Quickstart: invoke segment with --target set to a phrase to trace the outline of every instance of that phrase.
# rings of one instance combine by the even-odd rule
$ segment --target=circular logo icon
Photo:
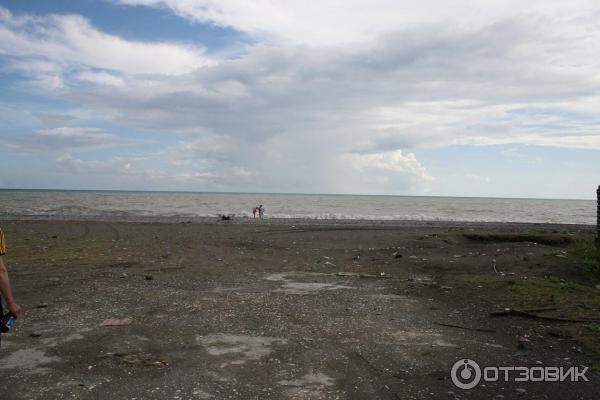
[[[461,359],[454,364],[451,370],[451,378],[454,385],[461,389],[465,389],[466,390],[474,388],[480,382],[482,373],[478,364],[474,361],[470,359]]]

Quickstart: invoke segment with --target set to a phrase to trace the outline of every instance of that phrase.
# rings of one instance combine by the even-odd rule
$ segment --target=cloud
[[[595,9],[596,5],[593,0],[573,0],[567,4],[560,0],[531,0],[525,3],[519,0],[488,0],[482,3],[469,0],[455,0],[450,4],[434,0],[422,0],[417,2],[388,0],[373,0],[368,3],[358,0],[326,0],[310,3],[294,0],[261,0],[249,2],[244,0],[113,0],[118,3],[126,5],[157,7],[167,9],[184,18],[197,23],[208,23],[232,28],[262,40],[280,44],[285,43],[315,45],[342,45],[373,42],[385,34],[402,29],[411,29],[428,24],[469,26],[479,29],[493,21],[527,15],[536,16],[541,12],[558,14],[575,10]]]
[[[337,147],[356,146],[368,151],[455,144],[489,144],[514,141],[519,144],[534,134],[543,138],[556,133],[549,130],[559,123],[565,128],[560,134],[595,134],[598,122],[582,120],[574,111],[600,103],[597,93],[599,84],[591,71],[595,61],[583,58],[575,68],[565,52],[581,50],[572,44],[558,52],[534,54],[534,48],[543,47],[552,40],[552,32],[537,24],[519,20],[500,23],[477,30],[450,31],[442,27],[433,31],[407,31],[388,35],[373,46],[357,46],[351,49],[266,46],[260,45],[249,47],[245,56],[179,76],[129,81],[123,89],[98,87],[70,90],[66,96],[88,108],[128,125],[150,130],[207,133],[236,138],[242,147],[251,138],[262,141],[277,135],[292,140],[302,140],[310,129],[336,136]],[[538,117],[511,113],[515,107],[527,108],[550,106],[563,116],[533,124]],[[554,32],[561,25],[551,25]]]
[[[55,128],[66,125],[66,124],[75,119],[75,117],[71,115],[59,114],[53,113],[35,112],[33,115],[39,119],[45,127]]]
[[[133,42],[99,31],[79,16],[14,16],[0,7],[0,49],[8,67],[47,87],[62,88],[57,96],[79,106],[79,115],[100,116],[123,130],[134,129],[166,141],[176,132],[177,138],[164,147],[155,162],[168,168],[143,172],[154,179],[196,182],[204,189],[218,188],[238,190],[405,193],[431,181],[431,166],[419,158],[419,149],[457,145],[521,144],[600,149],[600,120],[596,114],[600,103],[600,76],[596,54],[600,53],[599,7],[593,2],[534,1],[522,4],[512,0],[484,2],[456,1],[451,8],[429,0],[417,2],[376,1],[368,6],[358,1],[305,3],[282,1],[119,0],[121,4],[166,8],[193,22],[226,26],[250,35],[254,39],[237,57],[207,56],[203,47],[169,43]],[[70,138],[71,148],[88,146],[94,139],[82,137],[80,142]],[[68,140],[55,133],[53,143]],[[100,141],[114,143],[116,137],[104,137]]]
[[[62,127],[56,128],[41,129],[29,135],[24,136],[17,139],[4,139],[5,146],[16,150],[28,152],[47,151],[62,151],[66,149],[81,149],[104,148],[112,147],[122,145],[130,145],[138,142],[129,139],[125,139],[113,134],[108,133],[100,129],[94,128]]]
[[[429,181],[434,179],[421,164],[417,160],[413,153],[403,154],[401,150],[396,150],[387,152],[370,154],[360,154],[352,153],[346,154],[342,157],[348,162],[349,166],[360,170],[372,170],[385,173],[389,172],[398,173],[411,176],[423,181]]]
[[[107,160],[81,159],[66,153],[55,159],[57,166],[65,172],[72,175],[93,176],[97,177],[103,175],[114,175],[114,184],[122,185],[133,182],[138,185],[143,182],[144,185],[152,183],[169,188],[178,188],[174,185],[182,185],[187,189],[197,188],[197,184],[209,184],[219,178],[210,172],[188,171],[171,171],[167,172],[163,170],[155,168],[146,168],[135,165],[136,158],[113,157]]]
[[[96,72],[84,71],[77,74],[75,78],[80,81],[93,83],[110,86],[125,86],[125,80],[121,77],[111,74],[104,72]]]
[[[53,74],[57,75],[74,70],[83,70],[84,77],[105,77],[109,76],[106,70],[122,74],[162,74],[169,75],[185,73],[213,63],[212,59],[205,54],[205,48],[201,46],[170,43],[132,41],[102,32],[93,27],[87,19],[77,15],[50,15],[44,16],[14,15],[8,10],[0,6],[0,53],[11,58],[9,66],[20,71]]]
[[[64,154],[59,157],[56,160],[57,165],[63,169],[71,173],[92,173],[96,174],[115,173],[125,173],[131,169],[131,165],[128,161],[118,158],[106,161],[90,160],[84,160],[75,158],[69,154]]]

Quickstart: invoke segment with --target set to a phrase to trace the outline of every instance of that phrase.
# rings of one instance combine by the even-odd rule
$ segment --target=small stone
[[[146,275],[145,278],[146,280],[151,281],[149,280],[154,280],[154,277],[151,275]]]
[[[516,388],[516,391],[519,393],[525,393],[526,391],[526,389],[522,388]]]
[[[37,338],[41,336],[41,333],[35,332],[33,332],[28,335],[32,338]]]
[[[49,304],[44,302],[42,302],[37,305],[36,304],[36,308],[45,308],[49,307]]]

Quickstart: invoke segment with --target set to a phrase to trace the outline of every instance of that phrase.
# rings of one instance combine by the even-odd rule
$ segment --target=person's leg
[[[1,295],[0,298],[0,317],[1,319],[4,315],[4,311],[2,305],[2,300],[3,302]],[[0,332],[0,348],[1,346],[2,338],[2,334]]]

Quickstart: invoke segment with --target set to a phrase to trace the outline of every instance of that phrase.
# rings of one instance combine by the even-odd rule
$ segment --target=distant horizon
[[[46,188],[8,188],[0,187],[0,191],[37,191],[60,192],[100,192],[133,193],[173,193],[196,194],[210,194],[271,195],[324,196],[351,196],[374,197],[412,197],[435,198],[495,199],[520,200],[555,200],[578,201],[595,201],[596,197],[588,198],[549,198],[527,197],[507,197],[485,196],[457,196],[435,195],[390,194],[364,194],[342,193],[312,193],[290,192],[257,192],[235,191],[204,191],[182,190],[146,190],[124,189],[68,189]]]

